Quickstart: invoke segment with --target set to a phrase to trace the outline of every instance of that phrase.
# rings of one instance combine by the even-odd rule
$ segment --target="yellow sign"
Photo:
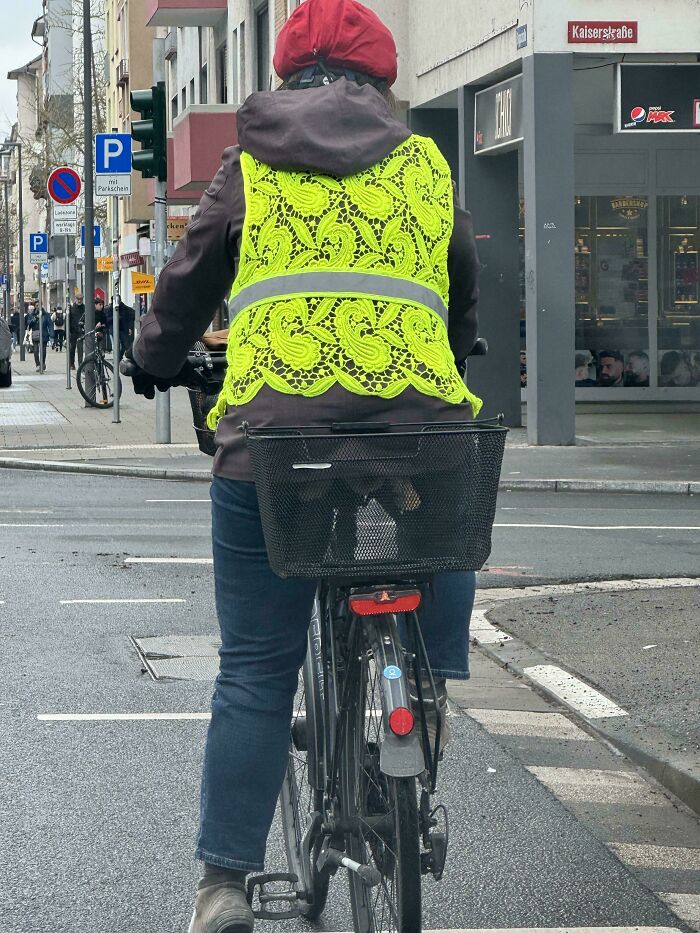
[[[167,223],[167,239],[171,241],[179,241],[184,235],[190,217],[180,216],[177,217],[169,217]]]
[[[132,271],[131,275],[132,279],[132,289],[135,294],[150,294],[154,292],[155,288],[155,277],[152,275]]]
[[[96,259],[97,269],[98,272],[113,272],[113,259],[112,255],[107,257],[99,257]]]

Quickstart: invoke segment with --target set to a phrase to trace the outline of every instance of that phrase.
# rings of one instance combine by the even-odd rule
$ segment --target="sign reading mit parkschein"
[[[700,63],[674,64],[642,64],[622,63],[616,67],[616,109],[615,132],[672,132],[700,132]]]
[[[475,98],[475,119],[474,154],[481,154],[514,146],[523,140],[522,95],[522,75],[518,75],[476,93]]]

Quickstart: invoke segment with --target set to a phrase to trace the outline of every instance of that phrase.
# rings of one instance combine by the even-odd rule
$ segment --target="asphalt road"
[[[198,868],[192,858],[205,723],[200,720],[44,721],[46,714],[102,713],[207,712],[211,685],[200,682],[154,682],[144,673],[129,636],[208,634],[216,632],[210,566],[191,564],[132,564],[127,557],[209,557],[206,486],[3,470],[0,509],[0,712],[3,741],[0,777],[3,879],[0,895],[0,933],[177,933],[186,930]],[[450,807],[452,830],[449,870],[442,885],[425,884],[425,929],[620,926],[685,927],[572,810],[564,806],[521,762],[535,747],[520,738],[517,753],[463,714],[454,721],[455,740],[443,772],[442,798]],[[501,501],[500,523],[664,525],[670,530],[496,529],[491,571],[482,575],[484,585],[593,577],[690,573],[699,532],[669,528],[700,524],[696,502],[645,498],[643,514],[637,497],[509,496]],[[344,887],[338,880],[320,930],[339,931],[351,929]],[[271,868],[280,867],[281,839],[275,824],[269,846]],[[301,930],[302,924],[260,924],[271,933]],[[178,600],[182,602],[81,602],[95,600]],[[673,818],[686,828],[687,818],[673,809]],[[601,747],[590,759],[610,753]]]

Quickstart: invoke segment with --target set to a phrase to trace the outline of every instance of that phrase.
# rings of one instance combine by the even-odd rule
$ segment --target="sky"
[[[40,48],[32,42],[30,34],[33,22],[42,12],[42,0],[0,0],[0,133],[3,139],[9,131],[16,118],[16,82],[7,80],[7,72],[23,66],[41,52]]]

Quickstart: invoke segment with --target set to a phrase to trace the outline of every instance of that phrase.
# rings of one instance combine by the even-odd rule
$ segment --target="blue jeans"
[[[306,652],[306,638],[316,587],[315,581],[278,578],[269,567],[254,484],[214,476],[211,489],[213,550],[217,613],[221,630],[220,671],[216,681],[202,777],[200,828],[196,856],[207,863],[233,869],[257,871],[263,870],[266,842],[287,763],[290,725],[299,672]],[[436,676],[468,679],[468,625],[474,598],[475,574],[463,572],[438,575],[423,608],[421,625],[431,665]]]

